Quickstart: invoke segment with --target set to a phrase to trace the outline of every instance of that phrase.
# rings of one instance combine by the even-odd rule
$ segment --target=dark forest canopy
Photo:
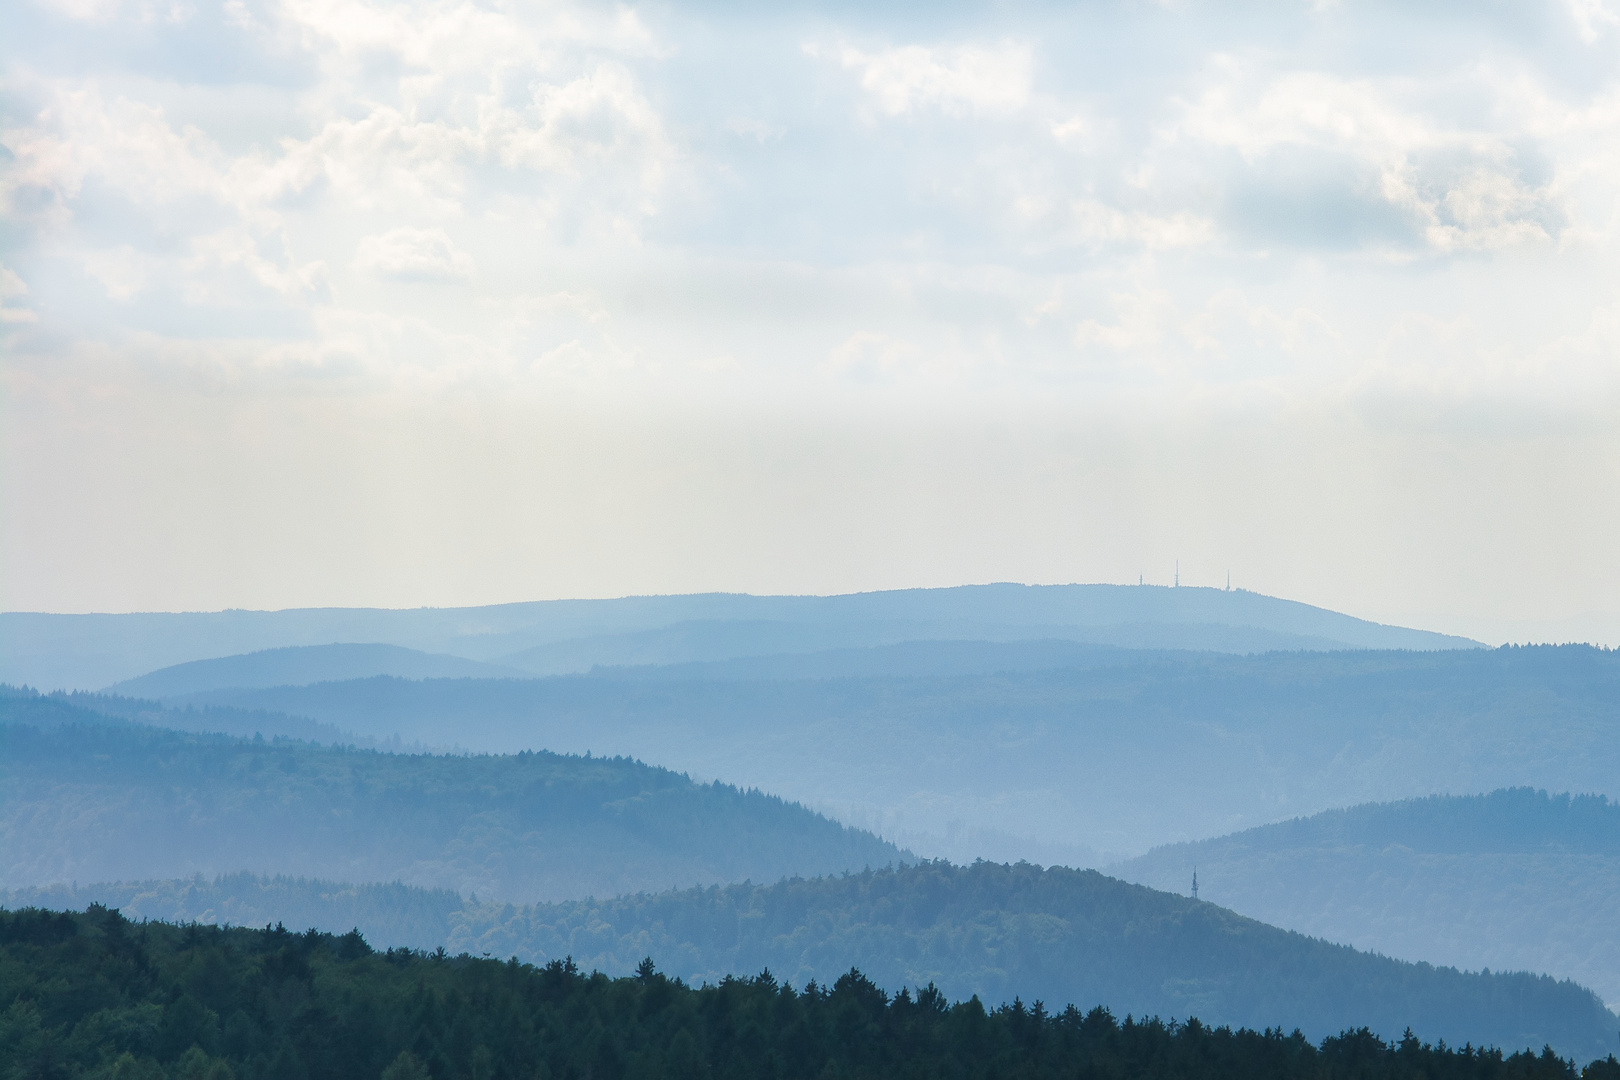
[[[268,876],[240,872],[216,876],[93,883],[66,883],[0,890],[0,907],[15,909],[30,907],[79,911],[94,904],[122,910],[128,919],[256,927],[280,922],[295,927],[354,927],[378,948],[407,947],[430,950],[448,944],[454,931],[467,917],[464,909],[481,907],[479,900],[444,889],[425,889],[399,883],[346,883],[282,875]]]
[[[359,928],[373,944],[511,955],[537,963],[568,956],[611,974],[628,974],[649,951],[666,970],[695,982],[767,966],[791,982],[829,981],[855,964],[888,990],[934,982],[947,994],[1001,1002],[1019,995],[1170,1016],[1196,1015],[1220,1023],[1299,1026],[1314,1037],[1361,1025],[1392,1037],[1409,1024],[1424,1038],[1522,1045],[1549,1043],[1571,1054],[1599,1053],[1618,1024],[1580,987],[1522,974],[1473,975],[1384,959],[1263,926],[1217,907],[1134,887],[1092,873],[980,864],[966,869],[937,864],[839,877],[624,897],[597,902],[517,907],[399,885],[359,885],[246,875],[0,891],[0,907],[82,908],[94,902],[160,921]]]
[[[512,899],[563,898],[753,878],[760,880],[886,864],[904,855],[894,846],[776,797],[725,785],[695,783],[686,776],[624,758],[590,758],[531,752],[509,755],[416,755],[191,734],[107,721],[58,699],[11,692],[0,696],[0,879],[13,886],[69,881],[143,879],[246,870],[368,881],[397,881]]]
[[[768,967],[786,979],[829,979],[853,964],[886,988],[935,983],[949,994],[1000,1002],[1018,996],[1085,1005],[1103,1003],[1120,1013],[1189,1016],[1232,1025],[1299,1027],[1315,1037],[1362,1025],[1391,1037],[1409,1026],[1425,1038],[1537,1046],[1547,1042],[1570,1053],[1596,1055],[1615,1049],[1618,1020],[1591,991],[1572,983],[1521,973],[1470,973],[1389,959],[1277,929],[1216,906],[1130,884],[1089,871],[1019,865],[926,863],[857,874],[756,886],[739,885],[520,908],[488,905],[466,910],[451,947],[543,961],[570,955],[583,964],[623,974],[649,951],[668,971],[696,980]]]
[[[0,1057],[14,1080],[513,1080],[669,1078],[875,1078],[1107,1077],[1122,1080],[1249,1080],[1256,1077],[1368,1080],[1620,1080],[1620,1064],[1609,1058],[1578,1068],[1553,1053],[1441,1047],[1410,1037],[1387,1043],[1365,1030],[1347,1031],[1314,1044],[1301,1035],[1117,1017],[1103,1009],[1052,1008],[1020,1000],[987,1011],[977,998],[953,1004],[930,985],[891,996],[856,971],[800,990],[766,972],[695,989],[659,973],[649,958],[633,976],[611,979],[560,959],[542,967],[442,953],[374,952],[361,936],[131,923],[114,911],[94,907],[86,913],[0,912]]]

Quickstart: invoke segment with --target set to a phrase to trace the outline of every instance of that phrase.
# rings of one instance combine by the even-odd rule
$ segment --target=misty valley
[[[1155,586],[995,586],[820,597],[688,596],[439,609],[0,616],[0,1077],[240,1080],[832,1076],[1620,1078],[1620,657],[1592,646],[1501,647],[1375,623],[1243,591]]]

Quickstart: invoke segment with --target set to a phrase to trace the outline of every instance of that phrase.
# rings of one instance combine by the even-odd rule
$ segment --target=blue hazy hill
[[[1068,640],[1142,648],[1192,648],[1242,653],[1283,649],[1440,649],[1473,647],[1466,639],[1374,623],[1308,605],[1240,591],[1146,586],[997,584],[828,596],[760,596],[717,594],[547,601],[452,609],[308,609],[198,613],[92,614],[0,613],[0,681],[49,689],[97,689],[176,664],[285,647],[348,642],[381,643],[487,662],[514,664],[540,674],[587,670],[599,664],[666,663],[931,640]]]
[[[530,748],[636,756],[686,771],[778,792],[882,833],[923,854],[1090,865],[1138,854],[1157,844],[1212,836],[1293,816],[1370,801],[1521,785],[1620,795],[1620,747],[1613,738],[1620,700],[1620,653],[1578,646],[1401,652],[1231,654],[1133,651],[1042,641],[1026,643],[939,642],[702,664],[598,670],[592,675],[520,680],[369,680],[193,695],[182,703],[296,715],[372,738],[507,752]]]
[[[226,688],[256,688],[358,679],[382,675],[411,679],[434,678],[499,678],[525,675],[520,669],[378,643],[338,643],[325,645],[291,646],[220,658],[191,661],[161,669],[106,688],[109,694],[141,698],[164,698]]]
[[[59,698],[9,690],[0,694],[0,881],[12,887],[70,881],[166,878],[240,871],[378,882],[396,881],[517,900],[607,895],[631,890],[839,871],[895,862],[906,853],[866,832],[847,828],[799,805],[756,791],[696,782],[684,775],[631,760],[528,752],[514,755],[399,754],[282,740],[244,739],[167,730],[101,716]]]
[[[1438,796],[1335,810],[1194,843],[1172,844],[1110,868],[1113,874],[1158,888],[1186,889],[1196,866],[1204,897],[1270,923],[1399,956],[1475,968],[1538,970],[1578,980],[1612,1003],[1620,1002],[1620,805],[1600,796],[1554,795],[1522,787],[1469,796]]]

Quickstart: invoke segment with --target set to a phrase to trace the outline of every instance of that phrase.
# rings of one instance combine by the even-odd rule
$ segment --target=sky
[[[1007,580],[1232,584],[1360,615],[1498,641],[1620,639],[1620,2],[1085,2],[471,3],[460,0],[14,0],[0,42],[0,609],[58,611],[442,605],[707,590],[816,593]]]

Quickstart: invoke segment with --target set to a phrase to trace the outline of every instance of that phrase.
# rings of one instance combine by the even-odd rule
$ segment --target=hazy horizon
[[[524,599],[729,591],[820,594],[977,581],[1147,581],[1239,586],[1377,620],[1494,640],[1620,640],[1620,366],[1620,63],[1620,19],[1610,2],[1407,7],[1324,3],[884,6],[794,2],[762,10],[675,0],[630,4],[250,0],[160,8],[137,0],[21,0],[0,46],[0,216],[0,609],[48,611],[474,605]]]
[[[1019,582],[991,581],[852,590],[848,592],[763,593],[721,589],[676,593],[637,593],[527,597],[474,604],[352,605],[312,603],[280,607],[250,607],[238,605],[212,608],[172,609],[131,608],[127,609],[92,608],[47,611],[39,609],[0,608],[2,614],[99,615],[138,614],[205,614],[235,611],[268,613],[307,610],[366,610],[393,611],[470,609],[553,602],[724,595],[755,597],[831,597],[896,591],[933,590],[992,584],[1153,586],[1228,591],[1226,585],[1176,584],[1142,580],[1114,582]],[[1599,618],[1574,618],[1562,620],[1511,620],[1469,619],[1437,614],[1430,623],[1385,620],[1353,610],[1336,609],[1289,597],[1275,596],[1233,585],[1230,590],[1302,604],[1373,623],[1469,638],[1487,646],[1510,644],[1588,644],[1611,648],[1620,645],[1620,635],[1606,636],[1606,622]]]

